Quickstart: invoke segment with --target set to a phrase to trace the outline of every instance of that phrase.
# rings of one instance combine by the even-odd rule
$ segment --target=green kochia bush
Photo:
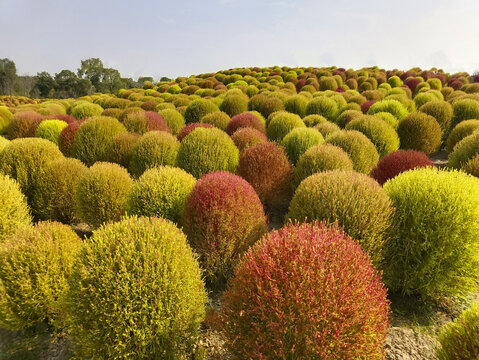
[[[308,103],[308,99],[304,96],[300,95],[294,95],[292,96],[287,98],[284,103],[285,105],[285,110],[291,113],[297,114],[298,115],[303,118],[306,114],[306,108]]]
[[[272,118],[267,127],[266,132],[268,139],[271,141],[281,142],[282,140],[292,129],[300,127],[306,127],[304,123],[298,115],[284,112],[286,113],[279,113]]]
[[[471,119],[479,119],[479,101],[471,99],[458,99],[453,104],[453,116],[451,125],[453,127],[460,123],[461,121]]]
[[[132,180],[126,169],[116,164],[110,163],[98,162],[88,169],[79,180],[75,192],[75,201],[76,213],[79,218],[91,226],[98,227],[104,223],[113,221],[117,221],[121,219],[125,212],[128,195],[132,184]]]
[[[103,117],[99,116],[97,117],[93,117],[82,123],[75,134],[72,149],[72,156],[84,162],[87,166],[91,166],[97,161],[107,161],[111,159],[112,148],[115,136],[126,131],[125,127],[115,118]]]
[[[460,123],[456,125],[449,135],[447,139],[446,146],[446,150],[450,153],[452,152],[456,144],[460,142],[464,138],[470,135],[476,131],[479,127],[479,119],[472,119],[470,120],[465,120]]]
[[[177,135],[184,126],[185,125],[185,121],[182,115],[177,110],[173,109],[165,109],[158,111],[158,112],[166,122],[172,133],[172,134]]]
[[[428,167],[402,173],[384,184],[384,189],[389,196],[395,209],[395,229],[393,238],[386,248],[384,275],[390,290],[435,297],[459,295],[469,291],[477,290],[478,276],[477,270],[479,265],[477,257],[479,242],[479,179],[456,171],[446,171]]]
[[[384,358],[383,347],[389,326],[389,304],[386,298],[387,293],[376,270],[371,265],[369,258],[353,240],[336,227],[330,228],[316,224],[289,224],[278,231],[271,232],[251,248],[242,259],[223,296],[221,315],[221,327],[227,340],[226,345],[234,356],[243,359],[362,359],[379,360]]]
[[[313,114],[314,115],[310,115],[306,116],[302,119],[306,126],[309,127],[314,127],[319,124],[322,124],[327,123],[327,119],[321,115]]]
[[[100,105],[86,102],[77,105],[72,108],[71,113],[72,116],[79,120],[89,117],[98,116],[100,116],[104,110]]]
[[[421,112],[416,111],[403,118],[399,123],[398,129],[398,133],[400,140],[400,145],[402,149],[407,149],[421,151],[429,155],[437,151],[441,145],[442,131],[438,122],[431,116]]]
[[[228,124],[230,121],[230,117],[225,112],[221,111],[217,111],[217,112],[210,113],[202,117],[201,121],[202,123],[206,123],[214,126],[224,131],[226,131]]]
[[[467,162],[466,164],[461,167],[461,171],[462,170],[467,173],[479,178],[479,154],[478,154]]]
[[[330,122],[326,121],[328,122],[318,124],[313,127],[318,130],[323,136],[325,138],[329,135],[335,132],[337,132],[341,130],[339,126],[337,124]]]
[[[244,112],[248,111],[248,97],[244,95],[238,95],[227,95],[224,99],[219,108],[220,110],[224,112],[231,117]]]
[[[384,100],[374,103],[369,109],[367,114],[373,115],[379,112],[386,112],[390,113],[395,116],[399,121],[408,114],[408,110],[399,101],[391,99],[386,99],[388,100]]]
[[[324,142],[324,138],[319,131],[313,128],[295,128],[288,133],[282,140],[281,144],[285,149],[289,159],[292,164],[295,165],[299,159],[302,154],[311,147],[315,145],[321,144]]]
[[[351,171],[333,170],[315,174],[303,180],[297,189],[291,202],[287,218],[294,220],[303,221],[324,220],[330,223],[337,222],[352,237],[358,241],[364,251],[368,252],[375,266],[380,266],[383,258],[383,248],[387,243],[392,220],[393,208],[387,195],[378,183],[366,175]]]
[[[187,124],[195,122],[200,122],[201,118],[210,113],[214,112],[219,111],[219,107],[212,102],[206,99],[196,99],[191,102],[187,107],[184,117],[185,123]]]
[[[333,100],[327,97],[323,96],[319,96],[311,100],[308,104],[306,110],[306,115],[316,114],[320,115],[324,117],[328,120],[334,122],[337,116],[339,111],[337,103]]]
[[[178,166],[193,175],[198,179],[204,174],[218,170],[223,170],[235,172],[237,166],[239,161],[239,151],[230,137],[224,132],[215,128],[197,128],[186,136],[182,141],[178,152],[177,161]]]
[[[142,176],[134,183],[128,196],[127,211],[130,214],[142,216],[156,216],[171,220],[177,224],[181,224],[181,219],[187,199],[197,180],[190,174],[181,169],[169,166],[161,166],[156,168],[150,169],[144,172]]]
[[[69,281],[70,287],[66,304],[70,315],[68,327],[81,356],[98,359],[183,359],[192,352],[205,312],[206,295],[199,266],[184,234],[171,221],[155,218],[126,218],[120,222],[107,225],[94,232],[92,236],[79,254]]]
[[[58,145],[59,140],[59,136],[62,130],[67,126],[66,122],[59,120],[43,120],[39,125],[35,133],[35,137],[43,138],[49,140]]]
[[[11,142],[5,138],[1,136],[0,137],[0,152]]]
[[[218,171],[206,175],[197,182],[187,201],[183,219],[184,230],[192,247],[199,255],[199,261],[205,272],[207,282],[214,286],[221,286],[231,274],[241,254],[259,239],[267,230],[266,219],[262,205],[258,196],[251,185],[239,176],[223,171]]]
[[[475,157],[479,154],[479,132],[474,132],[474,133],[464,138],[455,146],[453,151],[449,154],[448,161],[448,166],[452,168],[459,169],[465,165],[469,161]]]
[[[61,303],[68,288],[67,281],[70,275],[75,257],[82,245],[81,240],[68,226],[52,222],[40,222],[34,227],[30,226],[22,228],[0,245],[0,326],[12,329],[24,329],[46,320],[55,325],[61,325]]]
[[[442,130],[445,135],[449,133],[451,122],[453,115],[453,109],[450,103],[440,100],[435,100],[426,103],[419,108],[419,111],[423,112],[435,118],[439,124]]]
[[[27,203],[25,197],[20,190],[18,183],[14,180],[7,176],[0,174],[0,245],[4,239],[15,232],[19,227],[30,224],[31,220]]]

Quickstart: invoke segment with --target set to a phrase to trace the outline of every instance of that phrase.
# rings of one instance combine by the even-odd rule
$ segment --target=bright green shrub
[[[165,120],[173,135],[177,135],[180,131],[185,125],[185,121],[183,117],[177,110],[173,109],[162,109],[164,110],[159,110],[158,112],[163,118]]]
[[[126,168],[128,168],[134,149],[140,137],[140,135],[133,133],[120,133],[114,137],[111,154],[110,162],[114,162]]]
[[[341,130],[337,124],[330,122],[324,122],[326,123],[321,123],[314,126],[314,128],[318,130],[323,136],[326,140],[326,137],[335,132],[337,132]]]
[[[470,135],[465,137],[455,145],[453,151],[449,154],[448,159],[448,166],[455,169],[459,169],[463,167],[469,161],[475,157],[479,152],[479,130]]]
[[[378,112],[380,113],[375,113],[374,116],[381,119],[387,123],[391,126],[396,130],[397,130],[399,123],[398,119],[393,115],[391,113],[385,112]]]
[[[398,76],[394,75],[395,76],[391,76],[388,80],[388,82],[393,88],[396,87],[400,87],[403,83],[403,82]]]
[[[329,121],[334,121],[337,116],[339,111],[337,103],[332,99],[325,96],[320,96],[312,99],[308,104],[306,110],[306,115],[316,114],[320,115],[324,117]]]
[[[320,115],[315,114],[311,115],[305,116],[302,120],[307,127],[313,127],[319,124],[326,123],[327,121],[327,119]]]
[[[66,122],[59,120],[43,120],[39,125],[35,133],[35,137],[43,138],[49,140],[58,145],[59,136],[62,130],[68,125]]]
[[[224,112],[231,117],[238,114],[248,111],[248,102],[249,98],[244,95],[231,95],[227,94],[219,107],[220,110]]]
[[[169,166],[161,166],[145,171],[141,177],[134,183],[128,196],[127,209],[127,214],[152,217],[152,216],[161,217],[172,221],[177,224],[181,225],[180,221],[185,207],[187,198],[196,183],[196,179],[191,175],[181,169]]]
[[[429,92],[420,92],[422,93],[418,93],[414,98],[414,101],[418,109],[425,104],[432,101],[437,101],[437,98],[433,93]]]
[[[0,152],[11,142],[2,136],[0,136]]]
[[[278,114],[272,118],[267,127],[266,132],[267,138],[271,141],[281,142],[284,137],[294,128],[307,127],[298,115],[284,112]]]
[[[222,111],[220,111],[216,112],[210,113],[201,118],[201,122],[209,124],[214,126],[220,129],[221,130],[226,131],[228,124],[231,119],[230,118],[226,113]]]
[[[39,179],[33,195],[33,200],[35,212],[38,217],[43,220],[53,220],[68,224],[78,220],[75,215],[74,198],[74,194],[80,178],[86,173],[88,169],[81,161],[71,158],[62,158],[49,163],[45,168],[45,174]]]
[[[140,137],[133,149],[128,169],[134,176],[139,176],[146,170],[157,166],[166,165],[175,165],[180,143],[174,135],[163,131],[151,131]]]
[[[329,144],[321,144],[309,148],[299,159],[294,170],[293,187],[297,188],[302,181],[308,177],[318,172],[340,169],[341,170],[353,170],[353,164],[347,153],[342,149],[336,146]]]
[[[363,116],[363,115],[362,111],[354,110],[346,110],[341,113],[335,121],[335,123],[340,126],[338,127],[344,128],[349,122],[358,117]]]
[[[397,132],[399,136],[401,149],[409,149],[421,151],[429,155],[437,151],[441,145],[442,131],[440,125],[435,119],[435,118],[422,112],[416,111],[403,118],[399,123]]]
[[[387,195],[379,184],[369,176],[352,171],[332,170],[311,175],[300,183],[291,201],[287,218],[301,222],[318,220],[332,223],[336,221],[349,235],[358,241],[364,251],[368,252],[374,265],[378,266],[382,263],[384,246],[386,246],[392,222],[393,207]]]
[[[328,143],[339,147],[346,151],[353,162],[354,170],[365,174],[369,174],[379,161],[379,154],[374,144],[361,132],[353,130],[343,130],[330,134],[326,139],[326,143]]]
[[[93,103],[85,102],[83,103],[82,103],[72,107],[71,111],[71,115],[77,119],[78,120],[80,120],[89,117],[97,116],[101,116],[102,113],[104,109],[99,105]]]
[[[390,113],[395,116],[399,120],[408,115],[408,111],[406,107],[397,100],[391,99],[387,99],[375,103],[368,109],[368,114],[373,115],[379,112],[386,112]]]
[[[111,159],[112,153],[112,148],[115,136],[126,131],[124,125],[114,118],[104,117],[99,116],[97,117],[93,117],[82,123],[75,134],[72,149],[72,156],[80,160],[88,166],[90,166],[98,161],[107,161]]]
[[[319,131],[313,128],[295,128],[288,133],[282,140],[281,145],[285,148],[287,156],[292,164],[295,166],[301,155],[305,152],[311,147],[315,145],[321,144],[324,142],[324,138]]]
[[[44,178],[48,164],[57,159],[63,158],[63,155],[55,144],[45,139],[35,138],[24,138],[12,140],[0,153],[0,172],[11,177],[17,181],[22,192],[26,197],[29,205],[32,209],[34,216],[36,213],[34,206],[34,193],[40,181]]]
[[[0,245],[6,237],[12,234],[20,227],[30,224],[31,220],[28,207],[25,196],[23,195],[17,182],[9,177],[0,173]]]
[[[61,311],[61,304],[68,288],[67,281],[70,275],[75,257],[82,245],[81,240],[68,226],[53,222],[39,222],[35,227],[31,226],[21,228],[13,235],[0,245],[0,326],[12,329],[24,329],[46,320],[55,325],[61,325],[62,318]]]
[[[440,100],[435,100],[426,103],[419,108],[419,111],[423,112],[435,118],[439,124],[444,135],[447,135],[449,132],[453,115],[453,110],[452,106],[448,102]]]
[[[446,145],[446,149],[450,154],[453,150],[455,145],[461,141],[464,138],[470,135],[476,131],[479,127],[479,119],[473,119],[469,120],[465,120],[456,125],[449,135],[447,139]]]
[[[191,102],[187,107],[184,116],[185,123],[187,124],[195,122],[200,122],[201,118],[210,113],[214,112],[219,111],[219,107],[212,102],[206,99],[196,99]]]
[[[183,139],[179,148],[177,159],[177,165],[198,179],[203,175],[210,172],[221,170],[235,172],[239,159],[239,151],[230,137],[224,132],[215,128],[197,128],[189,134]]]
[[[388,124],[384,121],[371,115],[364,115],[351,120],[346,126],[346,130],[355,130],[359,131],[368,137],[375,146],[379,154],[380,158],[394,151],[399,149],[399,138],[395,130]]]
[[[294,95],[287,98],[284,103],[286,112],[287,111],[298,115],[302,118],[306,115],[306,108],[308,103],[308,99],[304,96],[300,95]]]
[[[333,90],[335,90],[339,87],[335,78],[331,76],[324,76],[326,77],[322,77],[319,79],[320,91]]]
[[[452,128],[459,123],[464,120],[473,119],[479,119],[479,101],[474,100],[464,98],[466,99],[461,99],[454,101],[452,105],[453,109],[453,117],[451,123]]]
[[[441,90],[442,88],[442,83],[440,79],[436,78],[429,78],[427,81],[431,89]]]
[[[384,278],[391,291],[399,290],[404,293],[415,293],[424,296],[440,297],[457,295],[477,288],[478,275],[477,270],[478,266],[477,255],[479,240],[479,179],[456,171],[445,171],[429,167],[404,172],[385,183],[383,187],[390,198],[395,209],[395,224],[393,237],[386,248],[385,257]]]
[[[117,164],[102,162],[98,162],[89,168],[79,179],[74,194],[76,214],[79,218],[89,225],[96,228],[103,224],[108,222],[119,221],[125,213],[127,198],[132,184],[132,180],[126,169],[123,168]]]
[[[95,231],[78,256],[69,281],[70,287],[67,303],[69,317],[69,330],[80,355],[97,359],[183,359],[193,351],[201,323],[204,318],[207,299],[198,264],[183,232],[168,220],[155,218],[126,218],[120,222],[107,225]]]

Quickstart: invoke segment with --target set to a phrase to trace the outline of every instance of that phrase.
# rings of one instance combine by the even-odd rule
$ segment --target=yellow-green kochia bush
[[[43,120],[37,128],[35,133],[35,137],[43,138],[49,140],[58,145],[59,141],[59,136],[62,130],[68,125],[66,122],[59,120]]]
[[[305,128],[306,126],[298,115],[285,112],[283,113],[279,113],[273,117],[269,123],[268,123],[266,131],[267,137],[270,141],[281,142],[283,139],[292,129],[301,127]]]
[[[187,107],[184,116],[185,123],[187,124],[195,122],[200,122],[201,118],[210,113],[216,112],[220,110],[217,105],[211,101],[206,99],[196,99],[191,102]]]
[[[324,143],[324,139],[321,133],[317,130],[313,128],[304,128],[295,128],[288,133],[282,140],[281,145],[285,148],[287,156],[292,164],[295,166],[301,155],[307,151],[312,146]]]
[[[335,170],[316,173],[302,181],[296,190],[290,205],[287,218],[301,222],[317,220],[332,223],[337,222],[349,235],[358,241],[364,251],[368,252],[375,266],[381,266],[383,257],[383,249],[387,244],[389,233],[391,229],[393,209],[390,199],[379,184],[369,176],[352,171]]]
[[[179,168],[168,166],[155,167],[144,172],[137,181],[135,181],[128,196],[127,209],[128,214],[143,216],[155,216],[164,218],[170,220],[181,226],[181,219],[187,198],[196,183],[196,179],[190,174]]]
[[[66,303],[69,315],[69,330],[80,356],[98,359],[183,359],[192,352],[205,314],[206,295],[199,266],[183,232],[168,220],[159,218],[132,217],[103,227],[95,231],[78,256],[69,281],[70,287]]]
[[[0,174],[0,245],[4,239],[15,232],[19,227],[30,224],[31,220],[28,207],[25,196],[23,195],[17,182],[6,175]]]
[[[297,114],[298,115],[302,118],[306,116],[306,110],[308,102],[308,98],[302,95],[295,95],[288,97],[284,102],[285,110],[291,113]]]
[[[202,123],[206,123],[214,126],[224,131],[226,131],[230,118],[225,112],[221,111],[216,111],[218,112],[210,113],[208,114],[203,117],[202,117],[201,121]]]
[[[306,110],[306,115],[316,114],[320,115],[324,117],[329,121],[333,121],[334,122],[339,112],[338,106],[336,102],[328,97],[324,96],[320,96],[312,99],[308,104]]]
[[[177,135],[180,131],[185,125],[185,121],[182,115],[175,109],[165,109],[158,111],[158,112],[163,118],[167,124],[171,131],[173,135]]]
[[[40,222],[33,226],[26,226],[19,229],[16,233],[0,244],[0,326],[12,329],[24,329],[46,320],[55,325],[62,325],[61,304],[68,287],[67,279],[70,275],[75,257],[82,245],[81,239],[71,230],[69,226],[54,222]]]
[[[125,127],[117,119],[108,117],[97,116],[89,119],[81,124],[77,131],[76,131],[72,147],[72,156],[80,160],[88,166],[92,165],[98,161],[109,161],[111,158],[112,148],[115,136],[126,131]]]
[[[10,141],[2,136],[0,136],[0,153],[10,142]]]
[[[450,103],[440,100],[434,100],[427,103],[421,106],[418,110],[427,114],[435,118],[439,124],[444,135],[447,135],[449,132],[453,115],[453,109]]]
[[[321,115],[313,114],[314,115],[309,115],[302,118],[303,121],[307,127],[314,127],[319,124],[327,123],[327,119]]]
[[[479,152],[479,131],[477,131],[468,136],[467,136],[455,145],[454,150],[449,154],[448,159],[448,166],[455,169],[459,169],[466,165],[470,160],[476,157]]]
[[[465,120],[460,123],[456,125],[449,135],[447,139],[446,146],[446,150],[450,153],[452,152],[456,144],[466,137],[470,135],[479,129],[479,119],[472,119],[470,120]]]
[[[395,116],[399,121],[409,113],[405,106],[397,100],[391,99],[387,99],[385,100],[379,101],[373,104],[369,109],[367,113],[370,115],[373,115],[379,112],[386,112],[390,113]]]
[[[460,123],[461,121],[471,119],[479,119],[479,101],[473,99],[469,99],[461,99],[454,101],[452,105],[453,107],[453,116],[451,125],[453,127]]]
[[[384,279],[391,290],[434,297],[453,296],[477,290],[479,262],[477,256],[479,249],[479,179],[461,172],[439,170],[435,168],[427,167],[404,172],[383,184],[384,189],[390,198],[395,209],[393,238],[386,247],[385,256]]]
[[[442,133],[441,127],[435,118],[422,112],[416,111],[403,118],[399,123],[397,132],[399,136],[401,149],[421,151],[429,155],[437,151],[441,145]]]
[[[314,126],[314,128],[318,130],[323,136],[326,139],[327,136],[335,132],[337,132],[341,130],[339,126],[337,124],[327,121],[328,122],[320,123]]]
[[[73,107],[71,111],[71,115],[74,117],[78,120],[79,120],[83,119],[87,117],[100,116],[104,110],[100,105],[92,103],[86,102],[84,102]]]
[[[248,102],[249,98],[245,95],[234,94],[232,95],[227,94],[219,107],[220,110],[224,112],[231,117],[247,111],[248,109]]]
[[[182,140],[181,144],[178,151],[177,161],[177,165],[198,179],[203,175],[213,171],[222,170],[228,171],[234,173],[239,161],[239,151],[232,140],[224,131],[214,128],[196,128]]]
[[[75,191],[75,203],[76,215],[86,223],[95,228],[105,223],[120,220],[125,213],[128,195],[132,184],[132,180],[126,169],[117,164],[102,162],[96,163],[85,172],[78,181]]]

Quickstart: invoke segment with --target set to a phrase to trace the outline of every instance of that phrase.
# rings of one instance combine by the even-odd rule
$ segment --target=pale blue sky
[[[196,1],[106,0],[0,0],[0,29],[1,43],[0,58],[7,57],[15,61],[19,74],[34,74],[45,70],[53,74],[63,69],[77,70],[82,59],[99,56],[107,66],[118,69],[123,76],[137,77],[141,75],[157,77],[196,74],[243,66],[331,66],[359,68],[365,66],[377,65],[383,68],[440,67],[449,72],[479,70],[479,0],[360,0],[291,0],[200,0]]]

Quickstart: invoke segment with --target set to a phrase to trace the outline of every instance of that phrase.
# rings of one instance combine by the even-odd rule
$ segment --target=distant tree
[[[141,85],[137,82],[135,81],[131,78],[121,78],[122,82],[123,82],[123,86],[125,89],[136,88],[140,87]]]
[[[106,93],[116,93],[120,89],[124,87],[124,84],[121,79],[121,76],[118,70],[110,68],[104,68],[102,72],[102,81],[99,88],[96,90]]]
[[[164,77],[164,76],[160,78],[160,81],[171,81],[171,79],[167,77]]]
[[[89,58],[81,61],[81,66],[77,72],[79,78],[84,78],[89,80],[98,92],[100,87],[104,73],[104,66],[102,62],[99,58]]]
[[[153,82],[154,82],[154,81],[153,77],[139,77],[137,81],[140,86],[142,86],[146,81]]]
[[[55,88],[57,97],[61,98],[65,98],[74,97],[76,92],[76,88],[78,79],[77,75],[73,72],[69,70],[63,70],[56,74],[55,75],[55,80],[56,84]]]
[[[15,85],[15,94],[23,96],[32,97],[38,97],[39,95],[39,91],[35,89],[36,79],[34,76],[24,75],[20,76],[18,76]]]
[[[15,83],[17,82],[17,76],[15,63],[11,60],[7,58],[3,58],[5,59],[0,59],[0,95],[12,95],[14,90]]]
[[[53,96],[53,91],[56,87],[56,83],[54,79],[49,73],[44,71],[45,72],[37,73],[37,74],[35,78],[35,84],[34,89],[38,90],[39,96],[44,98]]]

